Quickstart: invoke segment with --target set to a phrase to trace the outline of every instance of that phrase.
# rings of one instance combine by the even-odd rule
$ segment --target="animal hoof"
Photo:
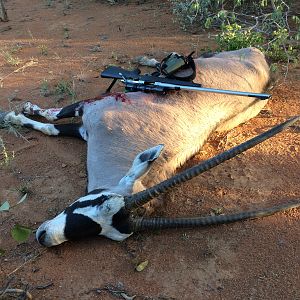
[[[29,101],[28,101],[23,105],[22,112],[25,114],[33,114],[34,112],[33,106],[35,106]]]

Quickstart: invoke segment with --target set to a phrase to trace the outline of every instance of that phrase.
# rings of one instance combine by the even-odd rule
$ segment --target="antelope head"
[[[159,195],[171,189],[175,186],[191,179],[196,176],[249,149],[280,132],[300,119],[300,115],[274,127],[268,131],[214,157],[150,188],[138,193],[131,195],[134,183],[147,173],[153,163],[159,156],[164,146],[162,144],[138,154],[134,160],[132,166],[128,172],[120,181],[118,185],[110,190],[106,189],[100,189],[93,191],[77,200],[54,218],[43,223],[38,229],[36,233],[36,238],[41,245],[48,247],[54,246],[62,243],[68,240],[72,240],[90,236],[102,235],[117,241],[121,241],[127,238],[134,232],[147,229],[195,227],[223,223],[232,222],[244,219],[260,217],[272,214],[276,212],[291,208],[300,206],[300,202],[298,201],[264,210],[246,212],[239,214],[204,217],[184,218],[134,218],[132,215],[133,210],[145,204]]]

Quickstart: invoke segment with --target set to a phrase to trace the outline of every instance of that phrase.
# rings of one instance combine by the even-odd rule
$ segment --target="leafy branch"
[[[173,13],[178,16],[184,29],[191,27],[196,27],[208,29],[220,29],[221,31],[217,37],[217,43],[220,50],[234,50],[242,47],[255,46],[259,48],[263,51],[274,61],[279,61],[287,63],[297,60],[299,53],[300,27],[300,19],[297,15],[292,15],[289,0],[253,0],[255,1],[239,0],[228,1],[222,0],[170,0],[173,5]]]
[[[29,237],[33,231],[29,228],[21,225],[19,224],[15,224],[11,231],[11,235],[15,241],[20,242],[25,242]],[[13,208],[19,205],[25,201],[28,195],[28,193],[24,193],[26,194],[23,194],[20,200],[14,205],[10,205],[9,201],[4,201],[0,206],[0,215],[8,212]],[[5,254],[5,251],[2,249],[0,249],[0,256]]]

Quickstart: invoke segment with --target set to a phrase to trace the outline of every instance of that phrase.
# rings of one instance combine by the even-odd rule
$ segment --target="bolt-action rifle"
[[[106,92],[110,92],[111,89],[118,79],[124,84],[127,91],[136,92],[136,91],[151,92],[166,93],[169,91],[189,90],[193,91],[225,94],[242,96],[253,97],[263,100],[269,99],[271,95],[269,94],[246,92],[238,91],[226,90],[211,88],[206,88],[199,84],[191,82],[149,75],[140,75],[140,70],[138,69],[131,71],[126,70],[119,67],[110,66],[101,73],[101,78],[112,78],[113,80]]]

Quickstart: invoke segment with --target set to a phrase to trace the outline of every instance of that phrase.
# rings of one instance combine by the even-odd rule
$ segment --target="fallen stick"
[[[3,290],[5,291],[0,291],[2,292],[0,296],[0,299],[6,299],[4,298],[5,294],[11,293],[18,294],[22,294],[27,297],[25,298],[30,300],[33,299],[31,294],[27,291],[25,291],[21,289],[14,289],[10,288],[8,289]]]

